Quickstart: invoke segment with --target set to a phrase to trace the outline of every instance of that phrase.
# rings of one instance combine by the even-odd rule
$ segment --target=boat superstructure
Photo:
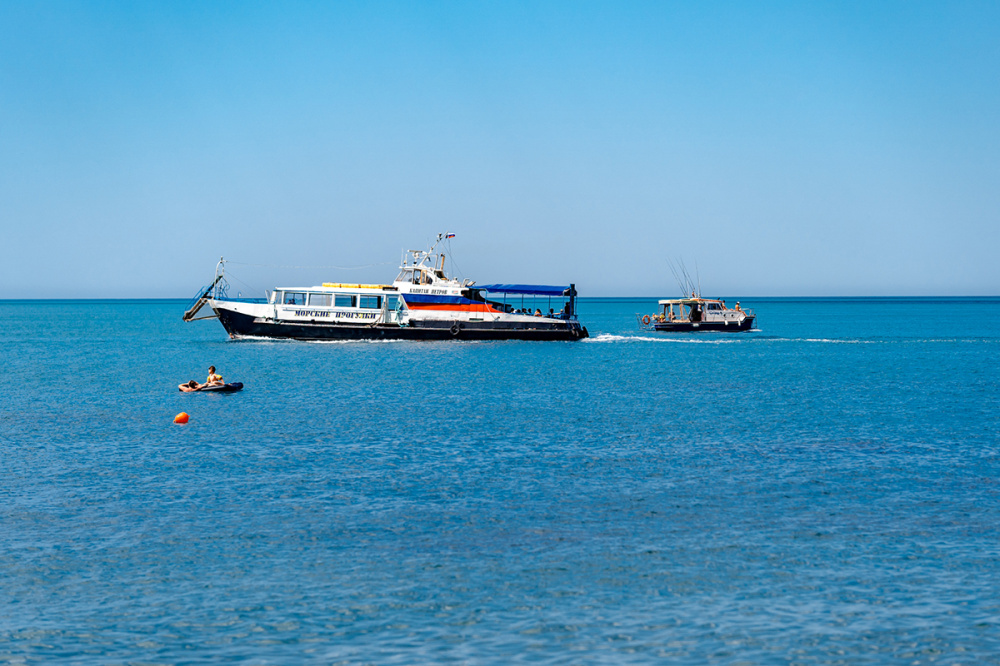
[[[576,290],[573,284],[566,286],[499,284],[480,286],[471,281],[449,277],[445,272],[445,253],[435,251],[439,243],[454,234],[440,234],[429,250],[410,250],[405,253],[398,276],[391,284],[323,283],[317,286],[276,288],[265,299],[228,298],[224,259],[220,261],[214,281],[202,290],[184,316],[185,321],[217,317],[232,338],[259,337],[317,340],[403,339],[524,340],[576,340],[588,337],[587,329],[579,323],[576,311]],[[197,318],[198,311],[207,304],[215,314]],[[524,308],[524,298],[529,298],[530,308]],[[546,307],[543,313],[539,298]]]
[[[658,312],[652,315],[636,315],[639,324],[643,329],[668,332],[723,331],[735,332],[752,330],[756,316],[751,310],[743,310],[738,302],[734,308],[727,308],[724,300],[702,298],[693,292],[691,297],[658,300]]]

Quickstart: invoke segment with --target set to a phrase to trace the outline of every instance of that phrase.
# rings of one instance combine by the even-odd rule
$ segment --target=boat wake
[[[298,343],[305,344],[339,345],[350,344],[391,344],[403,342],[408,342],[405,340],[389,339],[333,339],[329,340],[317,339],[299,340],[291,338],[283,338],[262,336],[245,335],[234,338],[236,342],[272,343],[279,344],[294,344]]]
[[[583,340],[582,343],[627,343],[646,342],[661,343],[684,344],[732,344],[740,342],[740,340],[732,339],[703,339],[672,337],[659,337],[636,335],[626,335],[606,334],[602,333],[590,338]]]
[[[360,339],[356,340],[350,339],[340,339],[336,340],[302,340],[305,344],[334,345],[370,344],[392,344],[409,342],[408,340],[400,339]]]

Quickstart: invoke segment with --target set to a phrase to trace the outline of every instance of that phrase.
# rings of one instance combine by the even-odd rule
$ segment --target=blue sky
[[[625,2],[0,3],[0,297],[187,297],[211,276],[217,257],[278,266],[367,266],[356,270],[231,267],[257,289],[330,280],[390,281],[402,248],[419,247],[440,230],[459,234],[452,247],[463,276],[485,282],[577,283],[582,295],[668,295],[677,291],[667,261],[697,265],[705,293],[724,295],[975,295],[1000,292],[1000,3],[829,2]]]

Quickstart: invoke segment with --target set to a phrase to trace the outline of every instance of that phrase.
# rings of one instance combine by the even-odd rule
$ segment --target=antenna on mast
[[[686,295],[686,284],[682,278],[681,274],[678,268],[672,260],[668,260],[668,265],[679,288],[682,295]]]
[[[686,296],[688,292],[694,293],[694,284],[683,260],[681,258],[680,263],[681,269],[684,280],[684,295]]]

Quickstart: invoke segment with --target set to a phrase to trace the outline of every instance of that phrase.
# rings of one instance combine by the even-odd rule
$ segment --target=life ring
[[[644,315],[646,316],[643,316],[642,321],[643,325],[649,325],[652,318],[648,315]]]

